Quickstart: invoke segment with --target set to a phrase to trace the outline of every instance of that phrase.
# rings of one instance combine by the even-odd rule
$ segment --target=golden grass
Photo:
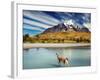
[[[89,32],[55,32],[51,33],[39,34],[38,36],[32,37],[31,36],[31,41],[29,42],[36,43],[80,43],[78,42],[84,43],[82,42],[86,43],[90,43],[91,41],[91,33]]]

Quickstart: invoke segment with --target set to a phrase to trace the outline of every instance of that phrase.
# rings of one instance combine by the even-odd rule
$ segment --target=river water
[[[24,49],[23,52],[23,69],[35,69],[48,68],[52,68],[67,67],[77,67],[86,66],[90,66],[91,64],[91,51],[89,47],[84,47],[80,48],[82,47],[79,47],[75,48],[36,48]],[[69,64],[67,65],[65,65],[62,63],[59,64],[57,59],[56,52],[58,55],[62,55],[68,58],[69,60]]]

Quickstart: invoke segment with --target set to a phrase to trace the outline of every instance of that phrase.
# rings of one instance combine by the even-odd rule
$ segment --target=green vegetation
[[[89,32],[55,32],[51,33],[39,34],[38,35],[31,37],[33,36],[30,36],[27,34],[23,36],[23,42],[26,43],[24,42],[37,43],[90,43],[91,41],[91,33]]]

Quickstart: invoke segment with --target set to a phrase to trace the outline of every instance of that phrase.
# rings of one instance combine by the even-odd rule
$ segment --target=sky
[[[82,13],[68,12],[56,12],[52,11],[54,12],[49,11],[51,12],[47,11],[37,11],[27,10],[23,10],[23,34],[26,35],[24,34],[35,35],[41,33],[46,30],[46,29],[54,26],[61,23],[71,24],[76,25],[80,27],[84,27],[84,26],[88,28],[90,31],[91,29],[91,13]]]

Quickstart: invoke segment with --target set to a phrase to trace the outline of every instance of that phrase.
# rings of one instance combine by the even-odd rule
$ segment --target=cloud
[[[56,19],[55,19],[52,17],[44,13],[40,12],[36,12],[24,11],[23,15],[30,18],[41,22],[42,24],[42,22],[50,25],[55,25],[59,23],[60,22]]]
[[[91,32],[91,23],[84,23],[83,25],[89,29]]]
[[[23,23],[25,23],[38,26],[45,28],[48,28],[53,27],[51,26],[37,22],[26,19],[23,19]]]
[[[43,32],[41,31],[45,31],[44,30],[38,27],[34,27],[24,24],[23,27],[24,25],[24,29],[33,30],[37,30]]]
[[[55,12],[49,11],[51,12],[47,11],[38,11],[24,10],[23,13],[23,24],[28,24],[23,26],[25,27],[23,28],[30,30],[37,30],[42,32],[44,30],[48,28],[53,27],[53,26],[58,24],[61,23],[74,24],[76,27],[76,25],[80,27],[84,27],[84,26],[88,28],[90,31],[91,29],[91,14],[89,13],[81,13],[67,12]],[[35,34],[35,31],[34,32]]]

